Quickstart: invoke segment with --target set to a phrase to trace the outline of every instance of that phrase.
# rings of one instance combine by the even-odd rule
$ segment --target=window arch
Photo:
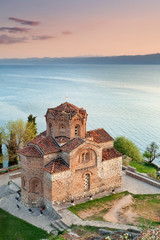
[[[29,188],[30,192],[35,193],[41,194],[40,193],[42,192],[42,185],[40,179],[36,178],[32,178],[29,183]]]
[[[87,152],[82,153],[81,158],[82,163],[83,162],[87,162],[90,161],[90,152],[87,151]]]
[[[90,190],[90,174],[88,173],[84,175],[84,189],[85,191]]]
[[[26,179],[23,175],[21,178],[21,187],[26,190]]]
[[[78,123],[75,127],[75,136],[80,136],[80,125]]]
[[[65,136],[66,134],[66,126],[64,124],[60,124],[59,129],[59,135],[61,136]]]

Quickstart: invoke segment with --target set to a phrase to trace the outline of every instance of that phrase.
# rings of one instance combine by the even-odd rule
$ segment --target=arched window
[[[26,189],[26,180],[24,176],[22,176],[21,179],[21,187],[24,189]]]
[[[80,136],[80,125],[76,125],[75,128],[75,136]]]
[[[66,126],[63,124],[62,123],[59,127],[59,135],[61,136],[65,136],[66,134]]]
[[[90,153],[88,151],[85,155],[85,160],[87,163],[90,159]]]
[[[32,178],[30,181],[29,186],[30,192],[35,193],[41,193],[42,191],[42,187],[40,179],[36,178]]]
[[[85,153],[82,153],[82,162],[86,161],[85,160]]]
[[[84,152],[86,153],[82,153],[81,158],[81,160],[82,162],[86,162],[90,161],[90,152]]]
[[[85,173],[84,180],[84,189],[85,191],[90,190],[90,175],[88,172],[86,175]]]

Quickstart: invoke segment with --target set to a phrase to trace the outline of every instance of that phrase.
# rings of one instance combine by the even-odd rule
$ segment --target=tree
[[[3,158],[2,145],[2,133],[0,131],[0,168],[4,167],[3,166]]]
[[[144,157],[148,159],[149,163],[152,163],[155,159],[160,157],[160,153],[157,153],[158,149],[159,149],[158,145],[154,142],[152,142],[146,149],[146,150],[143,155]]]
[[[10,136],[10,137],[7,147],[9,162],[9,166],[11,166],[15,164],[18,164],[17,150],[16,135],[15,133],[11,131]]]
[[[15,148],[16,150],[16,151],[20,148],[24,146],[35,137],[35,130],[34,121],[32,122],[27,122],[25,123],[22,119],[18,119],[15,121],[10,121],[4,126],[6,127],[1,127],[0,131],[2,132],[1,137],[2,135],[2,143],[5,144],[6,148],[7,148],[9,161],[11,162],[11,166],[12,164],[12,162],[16,162],[17,160],[17,154],[15,157]],[[12,157],[10,156],[13,155]],[[10,163],[9,164],[10,166]]]
[[[143,159],[143,157],[138,148],[132,141],[123,136],[122,136],[115,138],[114,143],[114,147],[120,152],[124,155],[126,155],[132,159],[132,161],[139,162],[141,162]]]
[[[37,130],[36,117],[34,117],[31,113],[28,117],[28,123],[32,123],[32,124],[33,131],[36,137],[37,134]]]

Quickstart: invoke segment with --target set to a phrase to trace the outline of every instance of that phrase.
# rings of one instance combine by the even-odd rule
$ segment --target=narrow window
[[[75,127],[75,136],[80,136],[80,127],[81,126],[77,125]]]
[[[21,180],[21,185],[23,189],[26,189],[26,182],[24,177],[22,177]]]
[[[88,174],[85,174],[84,179],[84,189],[85,191],[90,190],[90,174],[86,173]]]
[[[66,126],[63,124],[62,123],[59,127],[59,135],[61,136],[65,136],[66,134]]]
[[[88,151],[85,155],[85,160],[87,163],[90,159],[90,153]]]
[[[82,162],[86,161],[85,160],[85,153],[83,153],[82,156]]]

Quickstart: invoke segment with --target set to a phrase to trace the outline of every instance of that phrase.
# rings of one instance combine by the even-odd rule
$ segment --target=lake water
[[[147,145],[154,141],[160,145],[160,65],[100,65],[88,64],[84,65],[72,64],[63,64],[59,65],[31,65],[21,66],[0,66],[0,125],[4,125],[7,121],[19,118],[26,120],[30,113],[37,117],[38,130],[40,132],[46,129],[44,114],[45,115],[47,108],[55,107],[65,101],[65,96],[67,93],[69,97],[68,101],[73,104],[86,109],[88,114],[88,120],[87,129],[89,130],[103,127],[114,137],[123,135],[132,140],[143,152]]]

